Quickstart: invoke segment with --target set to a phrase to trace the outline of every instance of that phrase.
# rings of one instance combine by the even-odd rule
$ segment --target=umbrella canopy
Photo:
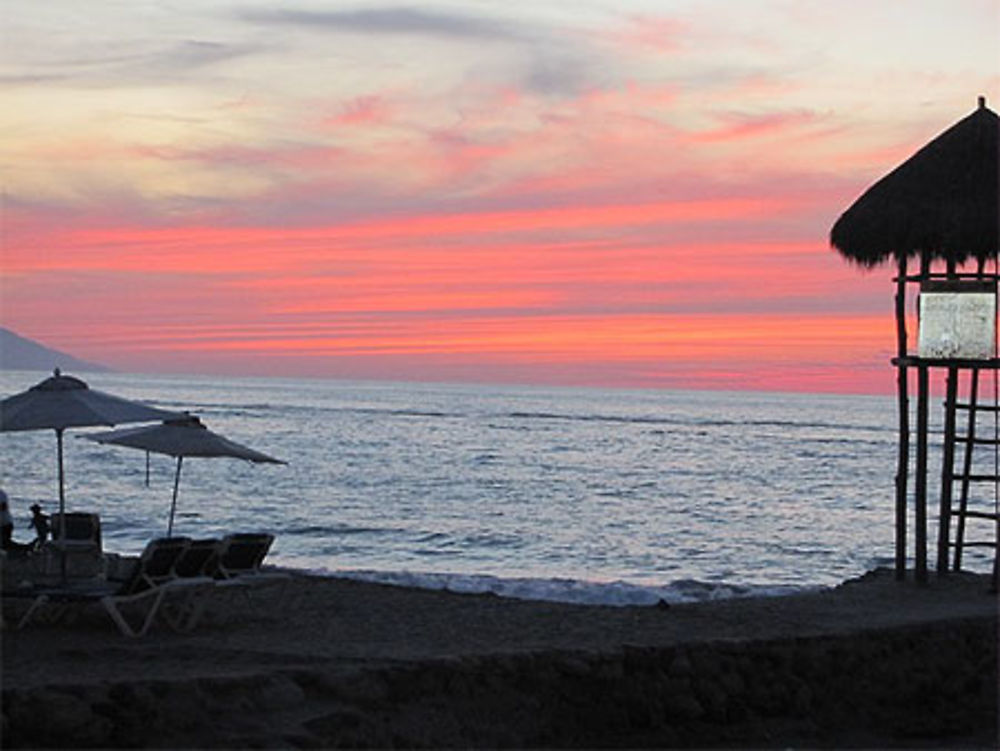
[[[63,433],[66,428],[104,425],[108,426],[123,423],[169,419],[177,417],[178,413],[166,411],[128,400],[91,388],[83,381],[74,377],[61,374],[56,368],[53,375],[25,391],[0,401],[0,431],[21,431],[45,429],[55,429],[57,440],[58,482],[60,518],[65,520],[65,493],[63,447]],[[65,539],[64,522],[58,531],[60,543]],[[65,556],[63,556],[63,567],[65,576]]]
[[[197,416],[189,415],[182,418],[168,420],[156,425],[143,426],[90,434],[82,437],[104,444],[119,445],[178,457],[232,457],[259,463],[286,463],[226,438],[208,429]]]
[[[830,241],[845,257],[863,266],[874,267],[889,259],[916,256],[953,261],[960,264],[971,258],[983,261],[997,255],[1000,230],[998,215],[998,142],[1000,138],[1000,117],[986,106],[984,97],[980,97],[978,109],[942,133],[894,170],[873,185],[842,214],[831,230]]]
[[[172,456],[177,459],[172,501],[167,534],[171,535],[175,513],[181,466],[184,457],[228,457],[242,459],[256,463],[268,463],[285,464],[285,462],[230,440],[208,429],[196,416],[187,415],[181,418],[168,420],[160,424],[110,431],[82,436],[88,439],[104,444],[119,445]]]
[[[70,427],[111,426],[122,423],[155,421],[178,417],[178,413],[155,408],[93,389],[80,379],[62,374],[56,369],[53,375],[25,391],[5,399],[0,404],[0,431],[22,431],[44,429],[63,430]]]
[[[81,379],[61,374],[57,368],[53,375],[25,391],[0,401],[0,431],[22,431],[44,429],[56,430],[58,454],[60,513],[65,511],[62,435],[66,427],[107,426],[123,423],[169,419],[177,417],[178,413],[166,411],[128,400],[91,388]]]

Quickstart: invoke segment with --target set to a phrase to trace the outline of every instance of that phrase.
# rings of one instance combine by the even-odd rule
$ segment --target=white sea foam
[[[369,571],[313,571],[322,574],[392,585],[474,594],[491,593],[503,597],[591,605],[620,606],[648,606],[660,603],[685,603],[742,597],[780,596],[818,589],[814,587],[778,586],[745,586],[689,580],[681,580],[665,585],[639,585],[621,581],[597,582],[558,578],[541,579],[529,578],[504,578],[488,575]]]

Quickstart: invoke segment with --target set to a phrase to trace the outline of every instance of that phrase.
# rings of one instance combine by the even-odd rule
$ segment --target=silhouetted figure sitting
[[[32,516],[32,526],[36,533],[36,538],[33,543],[33,548],[38,549],[47,541],[50,530],[49,518],[46,514],[42,513],[40,505],[36,503],[31,506]]]
[[[12,541],[12,536],[14,525],[8,506],[7,494],[0,488],[0,546],[4,550],[12,550],[16,544]]]
[[[24,555],[29,550],[31,546],[22,544],[15,541],[12,538],[14,527],[13,518],[9,510],[7,494],[0,488],[0,548],[5,551],[14,555]]]

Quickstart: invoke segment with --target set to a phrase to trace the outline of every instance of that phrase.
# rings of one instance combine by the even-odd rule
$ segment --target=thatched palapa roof
[[[873,267],[891,258],[922,256],[932,259],[952,260],[960,264],[971,258],[979,259],[996,258],[1000,244],[1000,218],[998,214],[998,144],[1000,140],[1000,117],[985,105],[985,99],[980,96],[978,109],[945,131],[868,189],[838,219],[830,233],[831,244],[850,260],[866,267]]]

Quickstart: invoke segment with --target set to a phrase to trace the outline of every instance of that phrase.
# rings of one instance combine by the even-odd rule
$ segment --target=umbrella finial
[[[986,97],[982,95],[978,96],[978,108],[981,109],[985,109],[986,105]]]
[[[58,378],[61,374],[61,371],[59,367],[55,367],[53,371],[53,375]]]

